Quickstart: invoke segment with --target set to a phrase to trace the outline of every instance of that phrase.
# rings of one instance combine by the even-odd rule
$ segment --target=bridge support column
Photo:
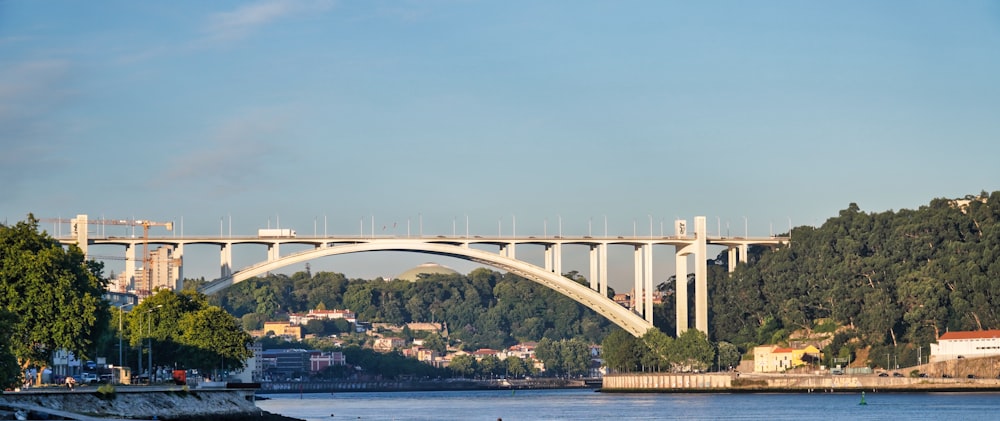
[[[136,268],[135,244],[127,244],[125,252],[125,288],[127,291],[130,287],[134,287]]]
[[[728,246],[728,271],[733,272],[739,262],[747,262],[749,254],[749,243],[745,243],[734,246]]]
[[[634,267],[633,300],[633,306],[632,310],[637,314],[642,315],[644,306],[643,297],[644,299],[643,284],[643,250],[641,245],[636,245],[634,251]]]
[[[513,259],[516,259],[515,247],[514,243],[507,243],[505,244],[501,244],[500,246],[499,255]]]
[[[232,243],[224,243],[221,245],[220,256],[220,278],[225,278],[231,276],[233,272],[232,263]]]
[[[175,271],[174,272],[175,278],[173,283],[176,287],[178,291],[183,289],[183,279],[184,281],[183,272],[183,243],[178,243],[174,248],[172,252],[173,259]]]
[[[707,271],[707,239],[706,218],[703,216],[694,217],[696,238],[695,247],[695,286],[696,328],[706,334],[708,334]]]
[[[553,272],[553,249],[554,245],[545,245],[544,256],[544,260],[545,270],[549,272]]]
[[[89,241],[88,236],[88,216],[84,214],[78,214],[75,218],[71,219],[71,235],[76,238],[77,244],[84,254],[86,259],[88,252],[88,245]]]
[[[561,243],[557,243],[553,245],[553,261],[554,259],[553,266],[554,272],[558,275],[563,275],[562,268],[562,262]]]
[[[644,298],[645,307],[644,308],[644,312],[645,320],[651,323],[653,322],[653,278],[652,255],[652,242],[643,246],[644,254]]]
[[[280,243],[273,243],[268,245],[268,261],[275,261],[280,259]]]
[[[607,297],[608,293],[608,284],[607,255],[608,248],[606,244],[598,245],[599,273],[599,277],[598,282],[600,286],[600,292],[603,297]]]
[[[598,254],[597,245],[591,243],[589,254],[589,273],[590,289],[597,291],[598,289]]]
[[[687,261],[687,254],[682,252],[685,249],[679,249],[675,256],[675,265],[676,269],[675,280],[675,289],[676,327],[676,332],[677,336],[687,330],[689,318],[688,313]]]

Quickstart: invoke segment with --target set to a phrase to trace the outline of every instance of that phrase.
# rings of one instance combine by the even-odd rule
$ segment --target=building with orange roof
[[[962,358],[992,356],[1000,355],[1000,330],[965,331],[955,331],[947,332],[939,337],[937,344],[930,344],[930,352],[929,363],[938,362]]]
[[[492,356],[496,357],[499,352],[495,350],[487,348],[481,348],[470,354],[477,360],[481,359],[488,356]]]
[[[775,345],[763,345],[754,348],[754,372],[781,372],[808,364],[808,360],[817,361],[821,358],[821,352],[815,347],[811,345],[801,348],[782,347]]]

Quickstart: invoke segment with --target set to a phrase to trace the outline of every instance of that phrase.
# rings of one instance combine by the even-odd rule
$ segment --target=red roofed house
[[[930,363],[962,358],[1000,355],[1000,330],[983,330],[979,331],[955,331],[947,332],[939,337],[937,344],[930,344],[931,355],[929,359]]]
[[[491,356],[497,357],[498,351],[492,349],[486,348],[481,348],[471,354],[476,360],[480,360],[484,357]]]

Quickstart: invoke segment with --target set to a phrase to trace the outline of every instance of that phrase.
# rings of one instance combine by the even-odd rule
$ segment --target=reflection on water
[[[848,419],[865,420],[916,419],[981,420],[996,419],[1000,413],[1000,393],[929,393],[895,394],[870,393],[866,395],[867,405],[859,405],[861,394],[611,394],[575,389],[571,390],[550,390],[415,392],[288,394],[266,395],[270,399],[257,402],[258,406],[267,411],[312,421],[357,420],[502,420],[507,421],[530,420],[660,420],[664,419],[707,420],[803,420]]]

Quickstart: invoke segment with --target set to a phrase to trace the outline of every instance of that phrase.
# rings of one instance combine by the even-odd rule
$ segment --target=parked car
[[[888,374],[889,373],[883,372],[878,375],[880,377],[887,377],[890,375]]]
[[[894,377],[904,377],[902,373],[897,372],[893,372],[892,375]]]
[[[87,384],[96,383],[98,382],[98,378],[96,374],[84,372],[79,377],[79,382],[82,384]]]

